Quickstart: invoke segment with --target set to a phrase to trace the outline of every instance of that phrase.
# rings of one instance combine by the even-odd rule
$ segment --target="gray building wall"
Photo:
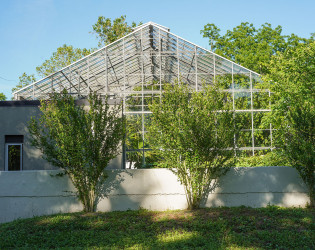
[[[40,113],[37,102],[21,102],[16,101],[12,102],[7,102],[8,106],[4,106],[4,102],[1,103],[0,108],[0,171],[5,171],[5,135],[24,135],[23,152],[23,165],[22,163],[23,170],[44,170],[57,169],[43,159],[42,159],[40,151],[30,145],[30,136],[27,129],[28,123],[33,116],[36,117]]]
[[[53,170],[58,168],[53,166],[43,159],[40,150],[35,148],[30,145],[30,136],[27,129],[28,123],[32,117],[37,117],[40,113],[39,106],[39,101],[2,101],[0,104],[0,171],[5,171],[5,135],[24,135],[23,152],[23,170]],[[110,169],[118,169],[122,168],[122,157],[121,155],[111,161],[108,167]]]
[[[233,206],[239,206],[264,207],[270,204],[286,207],[295,206],[305,206],[309,201],[306,188],[295,169],[287,167],[258,167],[250,168],[244,167],[242,168],[234,168],[218,181],[218,187],[209,195],[204,207]],[[26,218],[41,215],[82,211],[82,206],[73,193],[75,189],[67,176],[56,177],[57,171],[43,171],[0,172],[0,222],[10,221],[19,218]],[[187,208],[187,204],[184,189],[173,172],[167,169],[137,169],[133,170],[108,170],[109,176],[105,183],[100,201],[97,207],[97,211],[134,210],[141,208],[153,210],[182,209]]]

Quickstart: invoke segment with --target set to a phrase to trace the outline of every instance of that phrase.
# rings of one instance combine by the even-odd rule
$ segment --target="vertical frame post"
[[[253,96],[252,79],[252,74],[250,71],[250,88],[251,104],[251,122],[252,128],[251,126],[252,132],[252,153],[253,157],[255,153],[255,149],[254,134],[254,124],[253,113],[254,115],[253,108]]]

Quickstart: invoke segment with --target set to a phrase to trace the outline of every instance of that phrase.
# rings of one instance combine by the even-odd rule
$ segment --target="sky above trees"
[[[237,1],[188,1],[184,0],[178,1],[162,1],[153,5],[146,1],[137,0],[133,1],[69,0],[65,1],[57,0],[1,0],[0,5],[0,55],[0,89],[10,100],[12,88],[17,85],[20,76],[25,72],[31,74],[36,73],[35,69],[51,56],[56,49],[64,44],[72,45],[76,48],[90,48],[98,46],[98,41],[92,33],[92,25],[96,23],[98,16],[105,16],[113,19],[126,14],[128,23],[134,21],[138,23],[152,21],[170,28],[172,32],[209,50],[208,39],[203,38],[199,31],[208,23],[213,23],[220,27],[222,34],[243,22],[251,22],[257,27],[266,22],[271,23],[273,28],[280,24],[283,29],[283,34],[288,35],[294,33],[301,37],[309,38],[311,33],[315,32],[315,17],[313,13],[315,2],[311,0],[302,0],[298,1],[286,0],[247,1],[243,0]]]

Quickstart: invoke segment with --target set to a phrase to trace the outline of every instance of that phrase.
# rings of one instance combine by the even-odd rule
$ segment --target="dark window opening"
[[[23,135],[6,135],[5,138],[5,170],[8,171],[18,171],[22,170],[22,163],[23,147],[23,143],[24,139]]]

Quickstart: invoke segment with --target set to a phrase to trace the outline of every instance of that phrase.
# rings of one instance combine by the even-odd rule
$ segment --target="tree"
[[[89,55],[92,51],[93,53],[93,49],[86,49],[74,48],[73,46],[64,44],[64,45],[58,48],[57,48],[56,52],[53,52],[52,56],[48,59],[43,62],[40,66],[36,67],[37,74],[41,77],[45,77],[53,73],[58,71],[83,57]]]
[[[5,101],[6,100],[6,96],[2,93],[0,93],[0,101]]]
[[[115,18],[112,23],[111,18],[106,18],[103,16],[99,16],[98,19],[97,23],[92,26],[93,30],[92,33],[97,35],[96,36],[99,41],[98,46],[102,47],[111,43],[115,41],[132,32],[132,29],[138,25],[134,21],[130,26],[126,21],[126,16],[122,15],[121,17]],[[143,24],[140,21],[139,25]]]
[[[209,45],[211,46],[211,50],[220,55],[224,56],[241,65],[259,73],[262,74],[268,73],[268,65],[272,56],[279,52],[283,52],[289,48],[298,46],[301,43],[308,43],[314,40],[312,36],[310,39],[301,38],[293,34],[288,36],[282,34],[282,27],[278,26],[273,29],[269,23],[265,23],[258,29],[251,24],[245,22],[237,26],[232,30],[227,30],[226,34],[222,36],[219,34],[220,30],[215,24],[209,24],[205,25],[203,30],[199,31],[204,35],[202,36],[209,39]]]
[[[84,49],[74,48],[73,46],[64,44],[64,45],[60,47],[53,53],[51,57],[43,62],[40,66],[36,67],[37,75],[43,78],[52,74],[85,56],[89,55],[94,49]],[[16,91],[36,81],[35,74],[28,75],[25,71],[19,78],[19,83],[16,87],[12,88],[12,92]]]
[[[275,137],[278,147],[282,148],[291,165],[296,169],[308,188],[308,192],[310,197],[310,204],[313,208],[315,204],[314,200],[315,196],[315,129],[315,66],[315,42],[311,42],[313,43],[300,45],[295,48],[291,48],[285,52],[274,57],[269,66],[270,73],[265,77],[265,87],[270,88],[273,93],[273,101],[272,110],[268,122],[272,122],[275,129]]]
[[[193,92],[186,86],[182,84],[176,85],[165,85],[165,91],[162,95],[161,101],[153,101],[153,104],[149,106],[152,113],[151,121],[148,127],[150,144],[161,159],[160,166],[167,167],[173,169],[179,180],[184,186],[189,209],[194,209],[199,207],[211,190],[215,188],[215,180],[226,173],[233,162],[235,152],[234,141],[234,136],[237,131],[235,125],[234,127],[231,97],[228,93],[223,91],[216,86],[204,86],[203,90],[199,92]]]
[[[19,78],[19,83],[16,87],[12,88],[12,92],[14,92],[32,83],[36,81],[36,79],[34,75],[35,74],[28,75],[25,71]]]
[[[221,30],[214,24],[213,23],[211,24],[208,23],[208,24],[204,26],[204,30],[200,30],[202,31],[199,33],[203,34],[204,39],[205,38],[209,38],[209,44],[211,47],[211,51],[214,51],[215,47],[215,41],[216,41],[220,38],[220,34],[219,34]]]
[[[53,165],[63,170],[69,176],[77,191],[77,197],[82,202],[85,212],[92,212],[96,210],[97,201],[101,193],[100,188],[107,177],[106,171],[104,171],[110,160],[116,157],[120,151],[120,144],[124,135],[124,121],[121,115],[121,106],[109,107],[107,96],[104,101],[95,94],[90,94],[89,99],[89,110],[87,111],[81,106],[76,105],[75,100],[65,91],[60,94],[54,93],[49,101],[41,101],[40,109],[42,113],[38,120],[32,117],[29,126],[29,130],[32,138],[30,143],[42,151],[44,158]]]

